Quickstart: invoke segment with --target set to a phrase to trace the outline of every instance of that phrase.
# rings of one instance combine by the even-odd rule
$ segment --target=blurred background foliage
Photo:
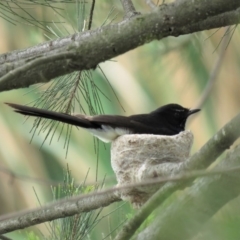
[[[128,115],[149,112],[164,104],[173,103],[178,103],[186,107],[194,108],[204,92],[216,62],[220,57],[219,50],[222,46],[224,34],[231,38],[224,47],[225,53],[222,64],[217,71],[218,75],[211,92],[202,106],[202,111],[188,122],[187,129],[191,129],[195,136],[193,152],[198,150],[219,129],[239,112],[240,104],[239,61],[240,57],[239,42],[239,29],[233,27],[225,34],[226,29],[211,30],[175,38],[169,37],[160,41],[155,41],[128,52],[110,61],[100,64],[101,69],[89,72],[91,79],[97,86],[101,108],[93,104],[96,113],[103,111],[107,114],[119,114]],[[61,127],[57,129],[52,140],[49,138],[45,140],[46,132],[37,131],[33,139],[31,131],[35,119],[24,119],[2,103],[7,102],[26,104],[39,100],[53,82],[46,84],[33,86],[28,89],[20,89],[0,93],[0,125],[1,133],[0,156],[0,187],[3,194],[0,195],[1,215],[27,208],[32,208],[53,200],[52,187],[63,181],[67,163],[76,184],[86,182],[89,186],[93,186],[96,180],[101,181],[105,178],[105,187],[114,185],[116,181],[110,163],[110,144],[96,143],[91,135],[80,129],[72,128],[70,138],[68,152],[66,157],[66,135],[70,135],[67,129],[62,132]],[[82,4],[80,0],[64,1],[24,1],[14,2],[2,1],[0,5],[0,54],[33,46],[59,36],[63,37],[83,29],[85,17],[89,14],[91,4],[90,0]],[[236,239],[235,232],[229,230],[229,224],[233,228],[239,226],[239,198],[235,203],[230,204],[214,217],[205,228],[201,236],[197,236],[196,239]],[[102,219],[88,236],[89,239],[110,239],[116,234],[116,230],[126,218],[130,217],[133,211],[127,203],[116,203],[101,212]],[[124,14],[120,1],[108,0],[96,1],[92,29],[108,24],[121,21]],[[31,239],[31,231],[40,236],[50,236],[49,228],[42,224],[24,231],[17,231],[6,236],[16,239]],[[149,7],[142,1],[134,0],[134,4],[137,10],[143,13],[150,11]],[[82,106],[87,114],[94,113],[86,102]],[[76,108],[70,108],[76,111],[83,110],[76,103]],[[209,230],[214,228],[215,238]],[[80,99],[83,98],[80,91]]]

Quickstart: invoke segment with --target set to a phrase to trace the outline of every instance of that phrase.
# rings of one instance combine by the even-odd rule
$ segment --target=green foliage
[[[29,232],[27,232],[26,235],[26,239],[29,240],[40,240],[40,238],[36,235],[37,234],[32,231]]]
[[[91,211],[86,213],[77,214],[73,216],[59,219],[52,221],[49,225],[49,230],[50,236],[45,239],[67,240],[70,239],[78,240],[87,238],[87,236],[98,223],[100,214],[102,210]],[[66,198],[74,196],[81,194],[86,194],[96,190],[100,187],[98,185],[84,186],[85,182],[79,185],[74,184],[74,179],[71,175],[69,168],[68,167],[65,174],[64,181],[63,185],[60,185],[52,189],[54,201],[62,198]]]
[[[208,83],[214,64],[218,58],[219,43],[224,33],[223,29],[217,32],[207,31],[192,35],[169,38],[147,44],[103,64],[95,70],[74,74],[57,79],[47,84],[32,87],[28,90],[23,90],[1,93],[0,98],[1,102],[9,101],[23,104],[27,102],[65,112],[78,112],[94,114],[102,113],[111,114],[123,114],[127,115],[151,111],[163,104],[175,102],[190,108],[194,107]],[[17,116],[1,104],[1,111],[0,122],[3,139],[0,144],[1,156],[1,165],[12,171],[17,175],[27,175],[45,180],[46,185],[39,185],[34,181],[23,182],[17,180],[12,185],[4,173],[0,175],[0,187],[2,191],[13,195],[4,194],[0,195],[1,209],[1,214],[25,208],[31,208],[36,206],[36,199],[32,190],[33,185],[42,204],[49,201],[51,180],[62,181],[62,167],[68,163],[70,170],[65,175],[64,183],[52,188],[54,199],[89,193],[103,187],[96,184],[96,180],[105,179],[105,185],[112,186],[116,183],[110,163],[110,146],[96,142],[82,130],[67,128],[60,125],[47,122],[34,122],[30,119],[22,126],[23,116]],[[24,16],[24,24],[17,18],[15,22],[16,26],[4,19],[0,19],[2,28],[1,52],[5,52],[26,47],[49,40],[86,30],[86,21],[89,15],[90,2],[73,0],[60,3],[43,4],[43,1],[31,1],[31,7],[27,6],[27,12],[31,14],[32,27],[26,25],[27,13],[15,7],[16,16]],[[221,126],[232,118],[239,111],[240,105],[239,58],[239,31],[235,32],[227,49],[228,53],[224,62],[219,70],[220,74],[212,90],[204,104],[201,113],[187,125],[187,129],[191,129],[195,135],[194,151],[200,148]],[[133,210],[128,204],[117,203],[107,208],[66,218],[53,221],[46,225],[41,235],[36,231],[22,231],[18,236],[14,233],[14,239],[23,239],[26,233],[28,239],[43,239],[42,234],[47,239],[112,239],[126,218],[131,218]],[[195,240],[214,239],[239,239],[239,201],[238,204],[229,203],[229,211],[221,211],[220,215],[214,217],[206,226]],[[119,2],[113,1],[96,1],[93,23],[93,29],[102,25],[116,22],[122,19],[123,12]],[[140,1],[135,1],[136,6],[142,13],[150,10]],[[35,137],[29,145],[32,136],[29,132],[33,125],[39,125],[38,131],[34,127]],[[153,213],[140,228],[143,229],[155,218]],[[164,212],[163,204],[155,215]],[[178,193],[173,196],[170,201],[178,198]],[[65,151],[69,143],[68,156]],[[74,93],[76,85],[78,92]],[[86,174],[89,170],[87,182]],[[21,1],[25,3],[30,1]]]

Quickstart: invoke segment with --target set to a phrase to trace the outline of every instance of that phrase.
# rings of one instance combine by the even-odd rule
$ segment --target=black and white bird
[[[185,108],[177,104],[171,104],[165,105],[147,114],[140,114],[128,116],[112,115],[101,115],[89,116],[80,114],[70,115],[63,113],[32,107],[11,103],[5,103],[13,108],[15,112],[25,115],[49,119],[54,120],[84,128],[101,140],[105,142],[111,142],[121,135],[130,134],[144,134],[167,135],[175,135],[185,130],[186,121],[189,116],[201,110],[199,109],[191,109]]]

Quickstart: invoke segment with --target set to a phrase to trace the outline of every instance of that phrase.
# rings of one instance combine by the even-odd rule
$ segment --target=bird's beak
[[[200,111],[202,109],[191,109],[193,110],[189,110],[188,115],[189,116]]]

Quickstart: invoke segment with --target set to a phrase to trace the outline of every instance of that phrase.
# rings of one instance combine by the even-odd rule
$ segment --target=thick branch
[[[4,54],[0,56],[0,91],[26,87],[36,83],[46,82],[56,77],[78,70],[85,70],[94,68],[100,63],[110,59],[155,39],[161,39],[168,36],[177,36],[203,30],[235,24],[239,23],[240,2],[235,0],[230,1],[220,0],[203,2],[200,0],[191,1],[185,0],[180,0],[175,3],[162,5],[154,11],[148,14],[135,16],[118,24],[106,26],[95,30],[73,35],[65,38],[62,38],[39,45],[35,47],[20,51],[15,51],[8,54]]]
[[[145,182],[133,184],[129,184],[124,186],[119,187],[115,187],[97,192],[73,197],[57,201],[44,207],[28,210],[6,215],[0,217],[0,233],[4,233],[34,225],[40,223],[48,221],[67,216],[71,216],[77,213],[86,212],[99,208],[120,200],[116,195],[116,191],[121,190],[127,189],[135,187],[146,187],[168,182],[178,182],[197,178],[195,177],[213,176],[221,174],[228,174],[240,171],[240,165],[238,167],[208,171],[194,171],[182,173],[175,176],[158,178],[153,180],[149,180]],[[78,209],[73,205],[78,205]]]
[[[59,201],[34,210],[28,210],[16,213],[17,214],[8,214],[5,218],[1,217],[0,226],[0,234],[10,232],[17,229],[21,229],[40,223],[53,220],[58,218],[62,218],[74,215],[75,214],[83,212],[88,212],[92,210],[107,206],[114,202],[122,200],[117,197],[115,193],[116,189],[113,191],[103,191],[100,193],[94,193],[86,195],[83,195],[69,199],[64,199]]]

